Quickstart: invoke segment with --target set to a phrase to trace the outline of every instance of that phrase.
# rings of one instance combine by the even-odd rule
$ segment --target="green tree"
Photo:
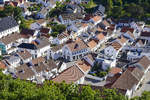
[[[14,8],[12,6],[8,5],[4,7],[4,15],[7,16],[12,16],[14,11]]]
[[[59,25],[52,26],[52,31],[55,32],[61,33],[65,31],[66,30],[66,26],[62,24],[57,24]]]
[[[80,100],[95,100],[96,97],[97,99],[96,91],[92,90],[90,86],[84,86],[82,89],[82,91],[80,95]],[[100,99],[99,98],[99,100],[100,100]]]
[[[22,12],[21,8],[17,7],[16,8],[15,6],[13,15],[16,21],[20,21],[21,20]]]

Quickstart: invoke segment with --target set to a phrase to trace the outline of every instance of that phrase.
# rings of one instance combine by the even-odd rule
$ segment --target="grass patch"
[[[26,28],[30,28],[30,25],[36,21],[31,19],[29,20],[25,20],[25,25],[28,27]]]

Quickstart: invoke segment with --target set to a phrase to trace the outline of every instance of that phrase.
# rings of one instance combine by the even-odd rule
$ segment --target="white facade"
[[[35,58],[42,57],[40,56],[44,57],[50,54],[47,53],[50,53],[50,45],[48,45],[42,48],[36,49],[38,50],[27,49],[19,48],[19,51],[26,50],[31,53],[33,60]]]
[[[72,52],[68,47],[69,46],[65,45],[62,50],[62,54],[65,59],[69,61],[71,61],[75,60],[80,59],[86,55],[89,51],[89,49],[87,48],[83,49],[79,51]]]
[[[0,32],[0,38],[1,38],[8,35],[13,33],[14,32],[19,32],[19,26],[19,25],[12,28],[6,30],[2,32]]]

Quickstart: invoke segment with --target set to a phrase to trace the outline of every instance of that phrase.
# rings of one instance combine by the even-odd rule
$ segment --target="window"
[[[75,60],[75,56],[73,56],[74,61]]]

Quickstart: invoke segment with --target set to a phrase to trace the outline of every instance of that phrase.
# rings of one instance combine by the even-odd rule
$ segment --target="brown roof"
[[[139,80],[141,80],[142,76],[143,78],[144,73],[137,67],[129,67],[128,70],[130,70],[135,77]]]
[[[108,72],[112,74],[116,74],[122,72],[122,69],[117,67],[112,67],[114,68],[110,68],[112,69]]]
[[[42,24],[46,21],[44,19],[40,19],[36,21],[37,23]]]
[[[39,57],[32,60],[33,65],[34,64],[37,64],[43,62],[45,62],[47,60],[43,57]]]
[[[84,28],[88,26],[88,24],[86,23],[82,23],[82,27],[84,27]]]
[[[66,44],[59,44],[59,45],[52,47],[51,50],[55,52],[61,49],[62,49],[62,47]]]
[[[69,36],[68,35],[67,33],[62,33],[57,36],[59,38],[57,39],[61,39],[60,40],[65,38]]]
[[[138,61],[138,65],[139,63],[145,70],[149,67],[150,63],[150,61],[148,57],[144,56]]]
[[[5,10],[3,9],[5,8],[0,6],[0,11]]]
[[[35,30],[29,29],[22,29],[21,34],[28,36],[33,36],[35,32]]]
[[[6,45],[16,41],[17,40],[23,37],[18,33],[14,33],[12,34],[11,34],[0,39],[0,41],[4,43]]]
[[[45,71],[50,71],[55,68],[57,68],[57,66],[53,60],[49,60],[45,62],[39,62],[39,63],[34,65],[33,67],[36,71],[37,72],[39,73]]]
[[[123,32],[126,33],[124,32],[130,31],[132,34],[134,31],[134,29],[129,27],[123,27],[121,30],[121,32]]]
[[[111,87],[114,88],[121,89],[125,90],[132,89],[134,85],[138,84],[139,80],[128,70],[126,70],[114,83]]]
[[[96,36],[98,40],[103,40],[105,36],[103,35],[105,34],[101,33]]]
[[[45,64],[41,62],[39,63],[34,65],[33,68],[37,71],[35,72],[39,73],[46,70],[48,68],[44,65]]]
[[[107,27],[109,27],[111,25],[105,20],[104,19],[102,23]]]
[[[60,83],[63,81],[65,81],[67,83],[77,82],[78,80],[84,76],[84,74],[77,66],[73,65],[73,66],[69,68],[60,74],[58,75],[60,76],[55,77],[57,78],[51,79],[54,81]]]
[[[118,39],[121,43],[122,44],[126,43],[127,41],[127,39],[122,36],[119,38]]]
[[[96,45],[97,47],[97,42],[93,40],[92,40],[88,42],[88,46],[91,48],[89,49],[93,49]]]
[[[7,68],[6,64],[2,61],[0,61],[0,69],[6,69]]]
[[[41,28],[40,31],[42,33],[49,33],[50,29],[46,28]]]
[[[102,19],[102,17],[100,16],[94,16],[92,19],[96,22]]]
[[[83,49],[89,48],[88,47],[82,40],[78,39],[78,40],[72,42],[67,44],[67,45],[70,49],[72,52],[79,51]]]
[[[116,74],[112,77],[108,76],[106,79],[106,83],[107,81],[106,85],[106,87],[108,87],[107,85],[108,83],[110,86],[108,86],[111,87],[112,84],[113,86],[113,84],[121,75],[122,74],[118,73]],[[110,85],[110,84],[111,84],[111,85]]]
[[[58,67],[54,61],[55,60],[49,59],[51,60],[47,60],[45,63],[47,66],[47,70],[49,70],[49,71],[55,68],[59,68]]]
[[[87,62],[84,60],[80,60],[75,63],[77,64],[79,68],[81,68],[83,72],[86,72],[90,70],[91,69],[91,65]]]
[[[22,65],[16,68],[16,72],[17,70],[16,75],[18,78],[26,80],[28,78],[30,78],[35,75],[33,71],[31,69],[27,64],[23,64],[25,65]]]
[[[144,31],[146,32],[141,32],[141,36],[146,37],[150,37],[150,32],[148,32]]]
[[[99,27],[98,29],[97,27],[97,31],[101,32],[105,31],[103,29]]]
[[[110,27],[108,27],[109,30],[114,31],[115,29],[115,25],[113,24],[111,24]]]
[[[128,34],[133,38],[135,38],[133,34],[133,32],[132,34],[129,30],[127,33]]]
[[[83,19],[83,15],[80,13],[76,13],[68,14],[65,13],[61,14],[61,15],[64,20],[68,20],[68,19],[72,20]]]
[[[122,47],[121,44],[115,41],[116,42],[111,43],[111,45],[114,49],[118,50]]]
[[[18,53],[18,54],[21,58],[25,60],[32,57],[32,55],[30,54],[31,53],[26,50],[23,51],[19,52]]]
[[[92,55],[93,54],[88,54],[87,57],[92,61],[94,61],[94,59]]]

